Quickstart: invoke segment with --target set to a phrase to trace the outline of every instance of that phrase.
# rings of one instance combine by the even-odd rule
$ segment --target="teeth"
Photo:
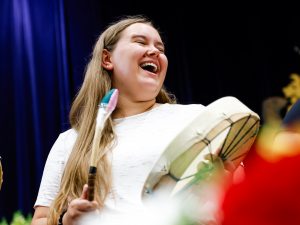
[[[153,68],[153,72],[156,72],[158,68],[156,64],[148,62],[141,64],[141,67],[152,66]]]

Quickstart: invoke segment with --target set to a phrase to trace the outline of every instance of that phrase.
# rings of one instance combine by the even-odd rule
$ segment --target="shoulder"
[[[73,129],[69,129],[59,134],[57,141],[68,142],[73,142],[75,141],[77,137],[77,133],[75,129],[71,128]]]
[[[73,146],[73,145],[75,142],[77,137],[77,133],[75,129],[70,129],[65,131],[61,133],[60,133],[55,143],[55,145],[59,145],[62,144],[65,146],[63,147]]]
[[[162,110],[163,110],[170,113],[181,114],[186,114],[184,113],[192,114],[197,113],[195,114],[202,112],[205,107],[204,105],[200,104],[164,104],[162,108],[161,106]]]
[[[187,105],[181,104],[165,104],[160,106],[159,115],[158,117],[164,120],[170,120],[178,122],[180,121],[184,121],[186,122],[194,118],[200,114],[202,113],[205,108],[206,107],[200,104],[185,104]]]
[[[59,158],[62,160],[66,158],[67,155],[68,157],[73,147],[77,137],[77,133],[75,129],[69,129],[59,134],[59,135],[51,149],[49,154],[49,158]]]
[[[188,110],[197,110],[205,108],[205,106],[201,104],[167,104],[171,107],[184,110],[190,109]]]

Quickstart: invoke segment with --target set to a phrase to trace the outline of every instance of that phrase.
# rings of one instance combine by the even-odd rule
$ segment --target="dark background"
[[[290,82],[289,75],[293,72],[299,72],[300,58],[296,50],[300,43],[300,17],[295,16],[271,15],[257,16],[226,12],[217,12],[213,9],[207,10],[184,2],[163,6],[161,2],[78,0],[0,0],[0,104],[1,152],[4,175],[4,181],[0,195],[0,218],[4,216],[10,218],[14,211],[21,210],[26,214],[33,213],[32,207],[36,197],[45,161],[51,147],[59,133],[68,129],[68,112],[72,101],[82,81],[84,69],[97,38],[106,25],[124,15],[143,14],[149,17],[159,26],[166,43],[166,53],[169,59],[169,67],[165,84],[168,90],[177,96],[179,103],[200,103],[206,105],[223,96],[235,96],[260,115],[262,115],[262,100],[272,96],[283,96],[282,88]]]

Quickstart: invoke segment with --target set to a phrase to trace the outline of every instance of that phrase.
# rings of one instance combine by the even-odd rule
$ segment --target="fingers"
[[[68,209],[72,209],[72,211],[76,213],[79,212],[86,212],[91,211],[95,209],[99,208],[99,206],[97,202],[95,201],[91,201],[87,200],[88,186],[86,183],[83,187],[81,196],[80,197],[80,198],[73,199],[69,204]]]
[[[85,199],[83,199],[77,198],[79,199],[74,199],[69,205],[69,209],[73,209],[75,211],[82,212],[86,212],[91,211],[97,208],[97,203],[95,201],[91,202]]]
[[[86,183],[83,187],[82,193],[80,198],[83,199],[87,199],[88,191],[88,186]]]
[[[235,184],[239,183],[244,180],[245,176],[245,171],[243,166],[238,166],[236,170],[234,171],[233,176],[233,183],[235,183]]]
[[[86,183],[83,187],[82,193],[80,198],[86,200],[88,200],[88,186]],[[94,199],[94,201],[90,201],[88,202],[93,204],[90,204],[94,207],[92,208],[96,208],[100,206],[98,204]]]
[[[233,171],[237,168],[236,167],[232,161],[228,160],[227,160],[223,162],[225,170],[232,172],[235,172]]]
[[[88,185],[86,183],[83,187],[81,196],[78,198],[74,199],[69,203],[68,207],[67,212],[64,217],[64,221],[69,221],[66,223],[70,224],[73,224],[78,218],[84,214],[95,210],[100,208],[98,203],[95,201],[91,201],[87,200]]]
[[[245,178],[245,174],[242,166],[236,166],[236,165],[233,161],[229,160],[227,160],[223,161],[219,155],[213,154],[209,153],[209,154],[204,155],[204,160],[200,163],[199,163],[197,168],[199,172],[203,167],[211,164],[212,165],[214,170],[212,172],[207,178],[216,177],[222,178],[223,181],[230,184],[231,183],[238,183]]]

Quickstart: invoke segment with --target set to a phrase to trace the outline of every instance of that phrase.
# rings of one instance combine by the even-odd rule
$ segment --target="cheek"
[[[134,64],[143,54],[135,49],[128,47],[129,48],[124,48],[116,50],[115,51],[113,54],[112,60],[113,60],[114,67],[116,70],[116,72],[119,71],[124,73],[129,72],[134,68],[135,64]]]
[[[166,74],[168,66],[168,60],[166,56],[164,56],[161,58],[161,62],[160,63],[162,68],[161,68],[164,73]]]
[[[114,68],[113,71],[114,74],[124,75],[124,74],[128,73],[129,68],[130,64],[128,62],[129,59],[124,55],[123,56],[121,52],[120,54],[117,55],[117,54],[112,58],[113,68]]]

